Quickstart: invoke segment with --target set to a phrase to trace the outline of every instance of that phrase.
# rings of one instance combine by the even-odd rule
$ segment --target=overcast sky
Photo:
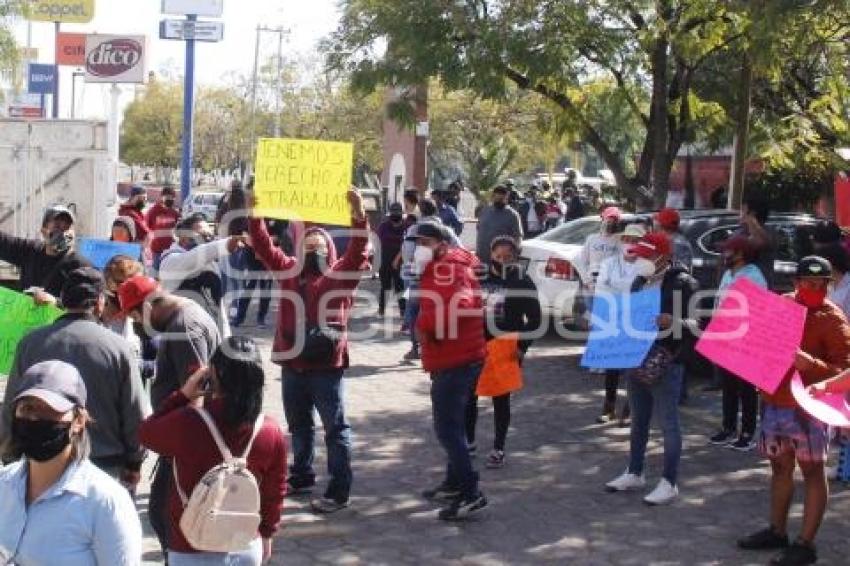
[[[215,84],[231,71],[248,74],[252,71],[255,41],[255,29],[258,24],[270,27],[282,26],[291,30],[283,49],[290,55],[313,52],[317,43],[335,28],[339,18],[337,0],[224,0],[224,41],[218,44],[198,43],[196,50],[196,73],[199,83]],[[143,35],[148,37],[149,56],[148,70],[158,71],[164,67],[176,69],[182,74],[185,49],[182,42],[158,39],[159,20],[174,17],[160,15],[161,0],[96,0],[96,16],[90,24],[64,24],[62,30],[71,31]],[[78,104],[83,98],[84,118],[106,118],[109,110],[108,86],[86,85],[78,78]],[[52,23],[32,23],[32,45],[39,49],[39,62],[53,63],[54,39],[54,27]],[[71,75],[73,68],[63,66],[60,84],[60,117],[70,117],[71,97]],[[261,58],[275,54],[277,50],[277,36],[267,35],[261,46]],[[15,28],[20,45],[27,45],[27,24],[23,22]],[[132,98],[133,85],[123,85],[122,107]]]

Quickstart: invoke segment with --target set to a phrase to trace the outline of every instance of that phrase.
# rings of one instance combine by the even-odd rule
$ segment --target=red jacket
[[[422,351],[422,361],[424,369],[431,372],[455,368],[483,361],[486,355],[486,345],[484,331],[484,314],[479,282],[474,272],[479,263],[471,252],[460,248],[450,248],[445,255],[429,264],[422,275],[420,283],[420,310],[416,324],[416,330],[420,339]]]
[[[181,487],[188,498],[205,473],[222,461],[221,455],[207,427],[200,416],[187,405],[189,401],[179,390],[169,396],[155,413],[141,424],[138,431],[141,444],[162,456],[174,458]],[[261,499],[261,521],[258,531],[263,538],[271,538],[279,527],[286,488],[286,472],[287,452],[286,441],[279,424],[267,415],[265,421],[253,444],[247,460],[248,468],[255,477],[259,486]],[[221,400],[213,400],[205,405],[233,455],[241,455],[253,432],[253,424],[245,424],[236,429],[228,428],[223,421],[223,404]],[[168,502],[170,549],[179,552],[197,552],[185,539],[179,527],[183,506],[172,479]]]
[[[160,254],[170,248],[174,241],[173,230],[177,223],[180,217],[180,213],[177,209],[157,203],[147,212],[146,219],[146,225],[152,233],[152,240],[150,246],[151,252]]]
[[[136,229],[136,242],[146,243],[150,231],[144,214],[135,207],[129,204],[124,204],[119,208],[118,215],[131,218],[134,222]]]
[[[808,309],[800,349],[815,358],[815,366],[806,372],[800,372],[803,383],[809,385],[829,379],[850,366],[850,324],[839,307],[827,300],[822,307]],[[790,390],[790,382],[795,371],[792,367],[783,382],[773,395],[761,392],[765,402],[782,407],[796,407],[797,404]],[[794,295],[786,295],[791,301]]]
[[[274,276],[285,295],[280,298],[277,329],[272,354],[272,362],[298,370],[313,369],[346,368],[349,364],[347,334],[344,330],[331,364],[308,364],[298,359],[294,347],[296,329],[303,331],[305,325],[293,300],[297,296],[305,296],[301,289],[302,269],[295,257],[288,256],[278,248],[273,246],[264,222],[259,218],[252,218],[250,224],[250,239],[256,256]],[[353,234],[343,257],[339,260],[332,238],[321,228],[308,228],[303,235],[317,232],[323,235],[328,245],[328,259],[329,271],[321,275],[309,274],[304,282],[306,301],[303,312],[311,323],[324,322],[337,323],[346,329],[355,291],[360,281],[361,272],[369,268],[367,252],[369,222],[365,219],[352,225]],[[319,319],[319,304],[325,307],[326,314]],[[329,299],[322,298],[330,295]]]

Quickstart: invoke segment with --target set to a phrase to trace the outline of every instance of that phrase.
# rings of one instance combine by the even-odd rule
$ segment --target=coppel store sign
[[[25,16],[29,21],[72,23],[89,23],[95,16],[95,0],[30,0],[25,6]]]
[[[147,52],[145,36],[113,35],[97,35],[86,36],[85,69],[85,82],[100,83],[144,83],[146,75],[146,62]]]

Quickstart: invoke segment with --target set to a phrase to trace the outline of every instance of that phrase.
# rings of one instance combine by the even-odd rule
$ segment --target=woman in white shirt
[[[85,409],[86,388],[76,367],[60,361],[46,361],[32,366],[26,373],[12,404],[11,445],[4,448],[8,455],[24,458],[0,470],[0,563],[27,566],[58,564],[65,566],[113,565],[135,565],[141,563],[142,532],[137,512],[127,490],[89,461],[88,414]]]
[[[619,237],[622,253],[618,253],[603,260],[599,268],[599,273],[596,283],[595,295],[606,294],[618,294],[629,293],[637,274],[634,267],[635,257],[627,254],[628,249],[646,235],[646,229],[642,224],[634,223],[628,225]],[[600,424],[605,424],[614,420],[617,414],[616,406],[621,370],[605,370],[605,399],[601,415],[595,421]],[[625,425],[630,415],[628,401],[621,410],[619,421],[621,426]]]

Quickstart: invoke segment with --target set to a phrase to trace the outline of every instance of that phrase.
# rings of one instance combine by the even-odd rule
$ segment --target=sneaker
[[[502,468],[505,464],[505,454],[503,450],[494,450],[490,452],[486,461],[485,467],[489,469],[495,469]]]
[[[487,506],[488,501],[480,491],[477,495],[469,499],[459,498],[450,503],[447,507],[441,510],[438,515],[439,519],[445,521],[461,521],[469,518]]]
[[[833,467],[826,467],[825,472],[828,481],[834,481],[838,480],[839,474],[839,469],[837,465]]]
[[[737,451],[743,452],[747,452],[752,450],[755,446],[752,435],[744,435],[742,434],[736,441],[727,445],[727,447]]]
[[[737,545],[740,549],[747,550],[766,550],[783,549],[789,547],[789,541],[787,535],[783,535],[776,532],[772,526],[770,526],[760,531],[756,532],[738,540]]]
[[[323,497],[319,499],[315,499],[311,501],[311,508],[315,513],[324,514],[332,514],[345,508],[349,505],[348,501],[338,501],[334,499],[326,497]]]
[[[610,411],[602,414],[596,418],[596,424],[607,424],[616,420],[616,415],[614,411]]]
[[[450,502],[460,498],[461,494],[460,489],[450,486],[445,483],[441,483],[440,485],[434,488],[425,490],[421,493],[422,497],[430,501],[435,501]]]
[[[609,482],[605,485],[606,491],[610,493],[627,491],[641,489],[645,487],[645,480],[642,474],[639,476],[626,471],[619,477]]]
[[[403,361],[414,361],[420,359],[420,354],[419,349],[414,347],[407,353],[403,357]]]
[[[709,439],[710,444],[715,445],[720,445],[724,446],[733,442],[735,437],[735,431],[727,430],[723,429],[725,430],[721,430]]]
[[[816,563],[818,559],[816,549],[813,544],[805,542],[798,538],[795,542],[785,549],[772,559],[770,560],[769,565],[774,566],[803,566]]]
[[[678,487],[672,484],[666,479],[662,478],[654,490],[643,499],[645,503],[653,506],[666,505],[672,503],[679,495]]]
[[[313,493],[312,492],[315,485],[315,480],[298,480],[290,476],[286,482],[286,496],[294,496]]]

